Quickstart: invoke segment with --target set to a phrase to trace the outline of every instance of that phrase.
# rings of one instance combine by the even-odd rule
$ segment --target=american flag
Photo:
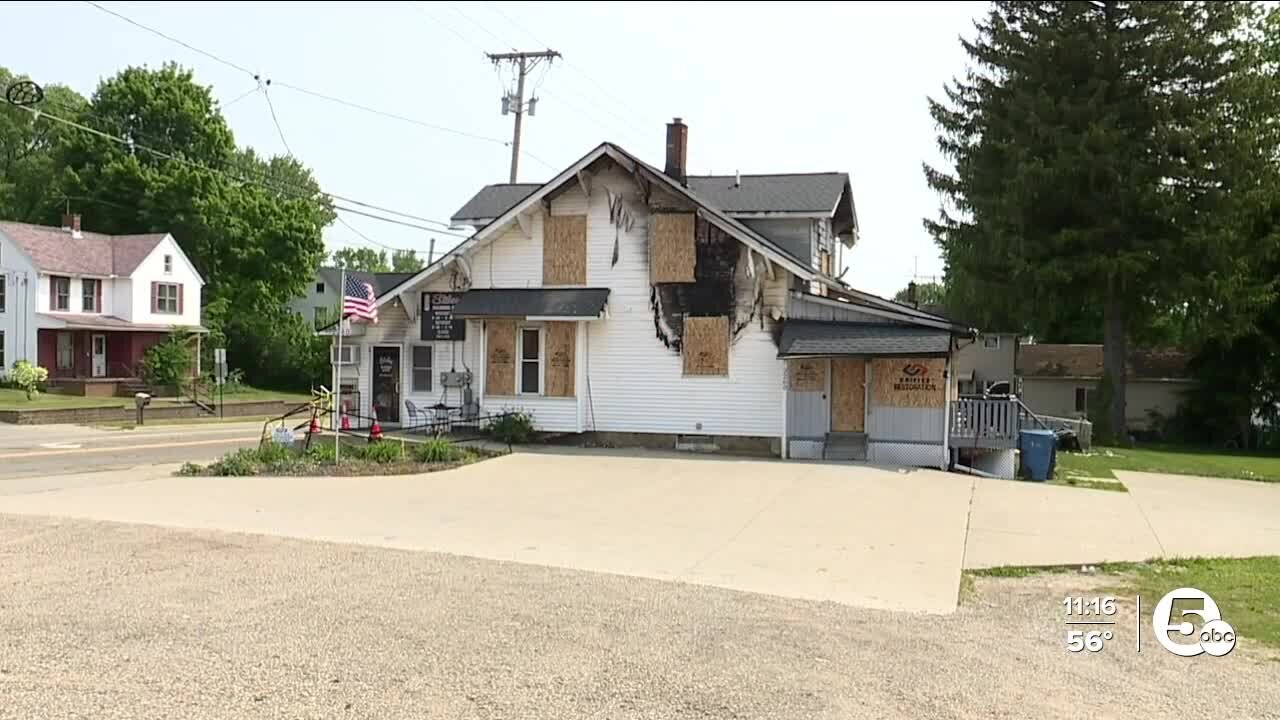
[[[343,299],[343,317],[353,316],[376,323],[377,319],[376,298],[374,290],[371,284],[353,275],[346,275]]]

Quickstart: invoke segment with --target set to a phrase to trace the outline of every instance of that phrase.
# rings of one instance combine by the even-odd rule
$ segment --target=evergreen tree
[[[968,72],[947,86],[945,101],[930,101],[930,112],[940,128],[939,147],[955,169],[924,168],[928,182],[944,198],[942,213],[926,224],[943,251],[947,266],[949,304],[959,313],[985,325],[1041,336],[1088,334],[1090,325],[1103,337],[1105,416],[1099,434],[1126,438],[1125,365],[1128,341],[1174,316],[1187,325],[1229,333],[1246,327],[1256,308],[1269,297],[1275,280],[1254,272],[1276,245],[1274,231],[1254,232],[1245,221],[1274,189],[1275,75],[1263,60],[1259,6],[1249,2],[995,2],[972,41],[961,40],[972,64]]]

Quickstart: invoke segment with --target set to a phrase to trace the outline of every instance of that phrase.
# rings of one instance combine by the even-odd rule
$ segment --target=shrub
[[[256,474],[257,468],[258,452],[257,448],[242,448],[226,455],[209,466],[209,470],[220,476],[248,476]]]
[[[164,340],[152,346],[145,351],[139,370],[142,377],[148,384],[155,386],[176,386],[189,379],[193,365],[193,358],[186,331],[175,331]]]
[[[357,451],[356,455],[359,459],[380,464],[388,464],[403,461],[405,457],[404,446],[398,442],[383,441],[368,444]]]
[[[43,387],[48,378],[48,372],[45,368],[32,364],[25,360],[19,360],[14,365],[8,377],[17,387],[25,391],[28,400],[33,399]]]
[[[269,441],[261,444],[256,451],[256,461],[265,465],[278,465],[291,463],[296,457],[289,447]]]
[[[422,443],[415,445],[413,449],[414,460],[425,463],[440,463],[451,462],[460,458],[461,453],[450,441],[442,437],[434,437]]]
[[[305,459],[310,462],[321,465],[332,465],[337,463],[335,448],[332,442],[321,440],[313,443],[304,453]]]
[[[501,417],[489,423],[488,430],[498,440],[507,444],[522,444],[532,438],[534,431],[533,418],[531,414],[526,412],[518,411],[506,411]]]
[[[178,471],[178,474],[182,476],[197,476],[203,474],[205,468],[197,463],[187,462],[182,465]]]

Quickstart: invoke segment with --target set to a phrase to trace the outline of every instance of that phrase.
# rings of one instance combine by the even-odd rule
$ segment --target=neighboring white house
[[[486,414],[517,408],[531,413],[537,426],[546,431],[648,434],[720,446],[754,445],[786,456],[831,457],[841,452],[885,462],[945,466],[948,386],[945,379],[955,337],[970,330],[937,316],[851,289],[832,275],[859,232],[846,173],[687,177],[687,127],[678,120],[668,125],[666,168],[660,172],[614,144],[602,143],[544,185],[495,185],[484,188],[453,216],[455,222],[478,228],[470,238],[416,275],[378,295],[379,323],[347,321],[335,374],[356,422],[376,413],[383,422],[410,424],[406,400],[418,408],[441,406]]]
[[[20,359],[45,366],[54,382],[61,381],[86,393],[107,394],[114,392],[114,380],[133,379],[145,350],[177,327],[200,333],[202,279],[171,235],[164,233],[115,236],[81,231],[79,215],[68,215],[61,228],[0,221],[0,367],[7,369]]]
[[[1103,346],[1098,344],[1025,344],[1019,351],[1018,364],[1024,402],[1037,414],[1054,416],[1087,418],[1095,408],[1095,393],[1103,372]],[[1149,430],[1154,417],[1169,417],[1175,414],[1194,383],[1187,370],[1190,354],[1175,348],[1135,348],[1130,351],[1126,360],[1126,424],[1133,430]]]
[[[342,271],[336,267],[320,267],[302,297],[296,298],[288,304],[289,309],[294,313],[302,316],[318,328],[323,328],[334,323],[341,298],[340,284],[342,280]],[[361,283],[370,283],[379,294],[396,286],[415,274],[411,273],[346,271]]]

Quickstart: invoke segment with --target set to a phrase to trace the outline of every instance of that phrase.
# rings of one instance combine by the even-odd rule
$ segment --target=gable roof
[[[0,222],[0,231],[28,255],[40,272],[108,276],[129,276],[168,234],[162,233],[131,235],[110,235],[83,231],[78,239],[60,228],[13,222]]]
[[[825,172],[823,173],[740,175],[730,176],[687,176],[689,189],[705,201],[729,213],[813,213],[832,214],[849,180],[847,173]]]
[[[491,240],[499,228],[504,227],[526,208],[548,196],[552,191],[575,179],[576,174],[603,157],[608,157],[629,172],[646,175],[648,181],[690,201],[702,217],[747,246],[806,281],[820,276],[818,272],[770,239],[719,209],[708,204],[677,181],[612,143],[605,141],[482,227],[466,240],[460,243],[400,285],[411,285],[426,279],[456,259],[461,258],[480,243]],[[378,306],[388,302],[391,295],[385,294],[378,297]]]
[[[1017,357],[1018,373],[1024,377],[1061,378],[1100,378],[1103,372],[1103,346],[1098,344],[1026,344],[1019,348]],[[1137,379],[1183,379],[1188,377],[1187,367],[1190,357],[1189,353],[1176,348],[1131,349],[1126,360],[1126,377]]]
[[[417,274],[416,272],[396,272],[376,273],[348,270],[347,275],[356,277],[362,282],[370,284],[374,289],[376,295],[380,296]],[[340,284],[342,280],[340,267],[320,267],[317,271],[317,276],[341,294],[342,290]]]
[[[451,216],[451,221],[456,222],[477,221],[478,224],[483,224],[497,217],[541,187],[539,183],[500,183],[485,186]]]

